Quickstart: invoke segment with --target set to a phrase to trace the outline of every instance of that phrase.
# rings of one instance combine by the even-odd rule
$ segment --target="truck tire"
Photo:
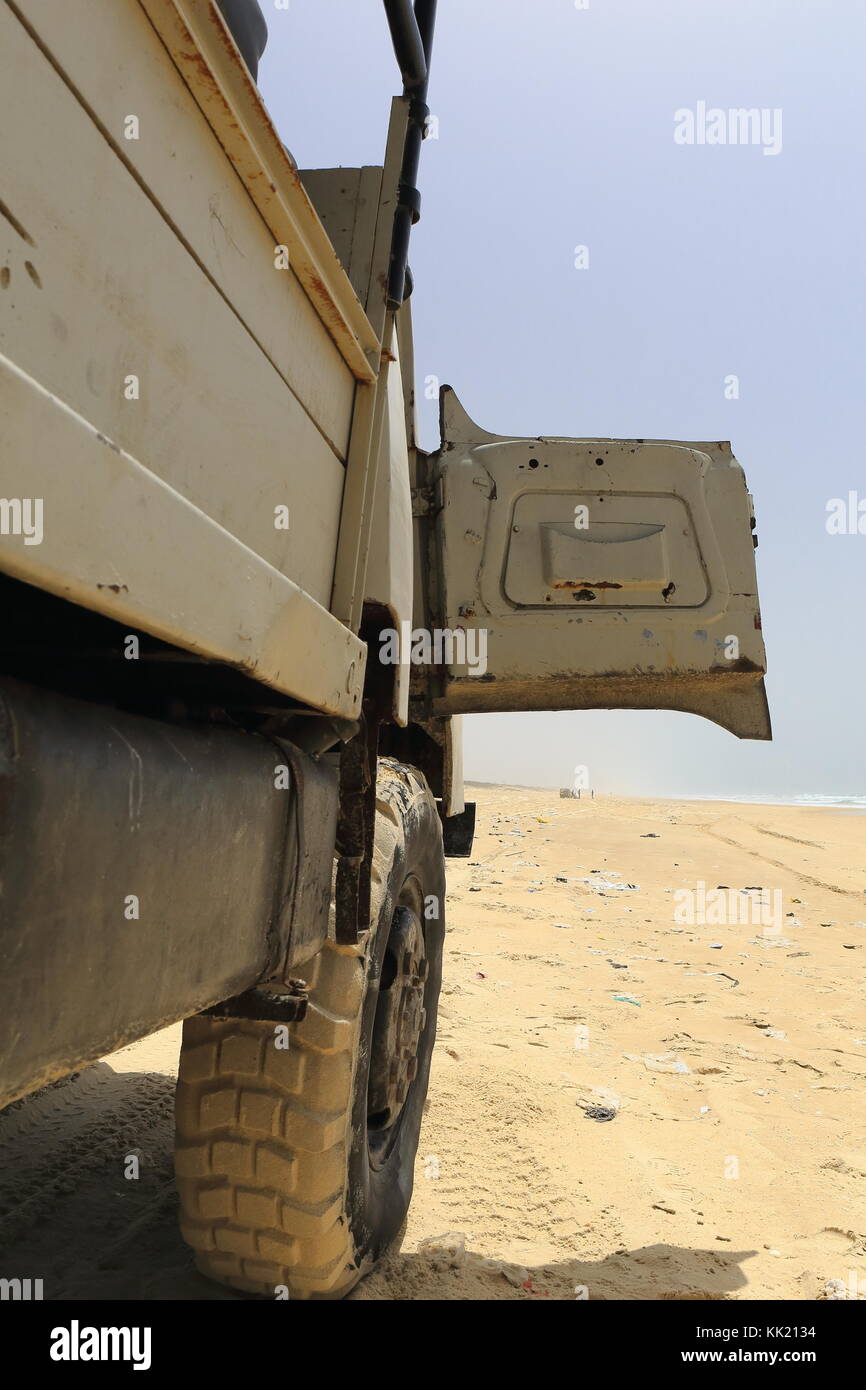
[[[311,997],[305,1019],[289,1027],[288,1048],[277,1047],[274,1022],[191,1017],[184,1027],[176,1106],[176,1170],[183,1233],[203,1274],[228,1286],[273,1298],[340,1298],[372,1267],[400,1231],[411,1198],[415,1159],[435,1035],[444,933],[444,865],[441,824],[434,799],[421,773],[390,760],[379,760],[370,926],[357,946],[338,946],[330,939],[304,971]]]

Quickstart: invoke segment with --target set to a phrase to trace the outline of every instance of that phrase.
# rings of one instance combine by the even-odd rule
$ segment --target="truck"
[[[251,1295],[342,1298],[396,1240],[408,1209],[435,1034],[445,928],[446,858],[471,853],[475,808],[464,800],[460,723],[463,713],[603,708],[664,709],[697,713],[744,739],[769,738],[751,495],[728,443],[504,436],[475,425],[451,387],[441,388],[439,448],[423,450],[416,429],[409,251],[427,106],[436,0],[384,0],[400,74],[379,163],[358,168],[298,169],[255,84],[267,26],[253,0],[0,0],[2,171],[0,178],[0,653],[1,1104],[8,1105],[163,1027],[184,1019],[176,1105],[176,1178],[182,1234],[205,1276]]]

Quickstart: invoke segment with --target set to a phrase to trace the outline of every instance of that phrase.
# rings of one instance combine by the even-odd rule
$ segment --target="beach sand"
[[[435,1234],[466,1234],[467,1260],[432,1280],[424,1266],[448,1254],[400,1254],[359,1296],[482,1297],[498,1296],[607,1299],[821,1298],[832,1279],[866,1296],[866,1148],[864,1090],[866,1075],[866,819],[861,815],[797,808],[598,797],[563,801],[547,790],[476,787],[479,831],[470,861],[450,861],[448,954],[439,1033],[406,1250]],[[768,909],[781,898],[781,923],[762,924],[759,893],[716,895],[734,924],[675,922],[674,893],[705,888],[761,889]],[[476,1257],[507,1262],[528,1278],[487,1270]],[[588,1118],[592,1106],[617,1112],[611,1121]]]
[[[550,790],[482,786],[466,791],[478,804],[478,830],[471,860],[449,860],[448,936],[440,1024],[410,1215],[402,1247],[351,1296],[356,1299],[817,1299],[866,1295],[866,1137],[864,1133],[866,1061],[866,818],[824,809],[595,797],[566,801]],[[176,1234],[171,1169],[171,1094],[180,1029],[175,1027],[118,1053],[0,1120],[0,1151],[18,1186],[9,1256],[29,1256],[46,1275],[46,1297],[234,1298],[196,1275]],[[702,884],[737,921],[688,921],[678,891]],[[111,1151],[127,1145],[143,1153],[142,1180],[125,1183]],[[781,916],[761,922],[760,898]]]

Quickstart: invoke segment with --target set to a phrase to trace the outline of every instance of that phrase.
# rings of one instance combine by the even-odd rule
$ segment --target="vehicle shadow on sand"
[[[526,1267],[498,1259],[485,1259],[483,1253],[469,1250],[449,1256],[425,1250],[394,1253],[349,1296],[361,1300],[488,1300],[545,1298],[557,1301],[699,1301],[728,1299],[747,1286],[748,1280],[742,1268],[743,1262],[757,1254],[756,1250],[724,1251],[659,1244],[618,1252],[593,1261],[577,1259]]]
[[[163,1072],[118,1072],[102,1061],[0,1112],[0,1240],[7,1274],[43,1278],[45,1299],[236,1300],[248,1297],[216,1285],[199,1274],[177,1228],[177,1198],[173,1177],[173,1130],[174,1076]],[[349,1297],[354,1300],[490,1300],[546,1298],[557,1300],[713,1300],[734,1297],[748,1282],[741,1267],[756,1251],[692,1249],[662,1244],[613,1253],[594,1261],[575,1259],[527,1267],[485,1257],[485,1252],[466,1248],[461,1237],[444,1237],[432,1247],[412,1252],[398,1247]]]

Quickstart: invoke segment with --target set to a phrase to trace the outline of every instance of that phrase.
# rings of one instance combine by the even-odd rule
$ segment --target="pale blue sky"
[[[582,12],[568,0],[440,0],[430,94],[440,138],[425,142],[420,180],[424,210],[412,244],[417,373],[451,383],[476,421],[497,433],[731,439],[755,496],[760,542],[758,565],[775,743],[745,743],[695,717],[664,712],[605,712],[476,716],[465,721],[467,776],[558,787],[584,762],[598,789],[660,794],[866,794],[866,535],[827,535],[826,500],[866,489],[862,436],[864,389],[864,167],[866,10],[858,0],[595,0]],[[375,0],[291,0],[288,12],[262,0],[271,33],[259,80],[280,131],[303,168],[381,162],[390,96],[400,88],[382,8]],[[673,139],[675,110],[708,106],[782,108],[782,151],[774,157],[753,146],[680,146]],[[422,443],[437,443],[436,406],[420,397]],[[573,247],[589,246],[589,270],[574,270]],[[740,400],[725,400],[724,377],[739,376]]]

